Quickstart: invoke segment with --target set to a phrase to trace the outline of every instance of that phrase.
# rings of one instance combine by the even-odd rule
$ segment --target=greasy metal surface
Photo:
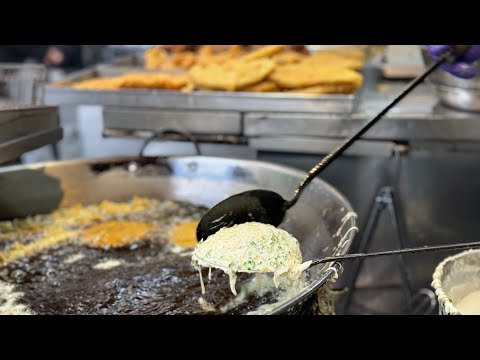
[[[0,143],[22,136],[38,132],[42,130],[53,128],[59,126],[59,116],[57,107],[28,106],[26,105],[12,104],[9,106],[4,106],[0,105]]]
[[[210,207],[232,194],[256,188],[263,188],[275,191],[284,196],[288,196],[303,178],[305,174],[299,171],[271,164],[253,161],[200,157],[183,157],[185,158],[150,159],[121,158],[97,160],[83,160],[41,164],[37,164],[32,167],[20,166],[0,169],[0,185],[11,190],[0,194],[0,218],[5,219],[52,211],[59,207],[63,207],[79,203],[90,204],[106,199],[120,201],[130,199],[133,195],[190,202],[197,205]],[[339,236],[334,236],[341,224],[343,216],[352,210],[347,200],[333,188],[321,180],[315,179],[297,205],[290,210],[282,226],[299,239],[304,260],[314,259],[323,256],[346,253],[355,234],[351,231],[342,244],[339,243],[342,236],[355,222],[354,218],[349,221]],[[300,302],[309,300],[312,293],[332,276],[335,271],[325,266],[311,269],[311,275],[314,279],[308,288],[279,310],[289,312],[297,310]],[[33,174],[39,174],[46,181],[34,183]],[[16,184],[25,183],[21,193],[16,191]]]
[[[341,144],[342,140],[336,140],[329,138],[323,138],[303,136],[266,136],[262,137],[257,137],[249,139],[249,145],[255,149],[262,151],[276,151],[286,153],[319,154],[327,154]],[[353,146],[344,153],[347,155],[358,155],[369,156],[367,155],[389,157],[396,150],[396,143],[388,141],[368,141],[358,140]]]
[[[244,145],[248,143],[247,138],[241,136],[216,134],[197,134],[192,135],[197,143],[206,143],[210,145],[219,144],[226,144],[234,146],[237,145]],[[117,137],[141,139],[147,139],[154,135],[156,131],[128,130],[122,130],[104,129],[102,135],[105,137]],[[183,141],[186,137],[172,133],[167,133],[166,135],[158,138],[157,141],[172,141],[178,146],[180,143],[192,145],[192,142]],[[228,151],[229,147],[224,149]],[[170,128],[165,128],[166,130]]]
[[[87,91],[75,90],[69,87],[47,85],[45,95],[45,104],[72,104],[95,105],[169,109],[186,110],[246,111],[274,111],[297,112],[336,113],[350,113],[355,110],[357,95],[310,95],[279,93],[257,93],[210,91],[195,91],[191,93],[183,93],[176,91],[150,90],[130,90],[126,89],[117,91]],[[102,71],[102,65],[73,74],[65,79],[68,81],[77,81],[104,75]]]
[[[152,109],[135,109],[123,107],[119,108],[105,107],[103,111],[103,120],[105,129],[125,130],[149,130],[160,131],[166,129],[176,129],[185,130],[193,133],[210,134],[233,134],[238,135],[242,133],[241,124],[241,114],[237,112],[203,111],[179,111]]]
[[[45,145],[54,143],[61,139],[62,135],[58,111],[58,107],[48,106],[39,106],[22,104],[14,101],[0,101],[0,163],[15,159],[28,151],[41,147]]]
[[[53,127],[51,128],[21,136],[19,136],[15,139],[0,143],[0,163],[15,159],[19,157],[26,152],[36,149],[48,144],[53,144],[59,141],[62,137],[63,132],[61,127]]]
[[[439,97],[446,105],[463,110],[472,111],[480,111],[480,89],[466,88],[460,88],[456,87],[432,82],[434,88]]]
[[[391,114],[361,137],[365,140],[392,140],[396,141],[423,140],[427,141],[434,140],[450,141],[455,140],[480,140],[480,118],[467,113],[454,112],[438,106],[422,112],[414,109],[409,113],[407,108],[401,113]],[[311,114],[252,113],[246,113],[244,120],[245,135],[253,138],[257,137],[278,136],[306,136],[314,138],[323,137],[329,137],[333,138],[349,136],[368,120],[365,114],[355,114],[350,117],[326,116]]]

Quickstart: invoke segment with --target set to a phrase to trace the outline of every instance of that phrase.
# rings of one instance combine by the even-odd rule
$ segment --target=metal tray
[[[0,144],[31,134],[47,129],[60,127],[58,111],[57,107],[36,106],[21,104],[10,102],[3,102],[0,98]]]
[[[178,91],[129,89],[110,91],[98,91],[76,90],[66,85],[70,83],[92,78],[116,75],[130,71],[138,71],[139,67],[120,66],[118,62],[114,64],[102,64],[73,74],[65,79],[65,87],[51,84],[46,87],[45,104],[56,104],[97,105],[124,107],[157,108],[175,110],[205,110],[249,112],[247,111],[303,112],[351,114],[356,108],[358,98],[357,94],[347,95],[313,95],[278,93],[257,93],[213,91],[195,91],[191,93],[182,93]]]
[[[105,107],[103,110],[103,119],[104,129],[158,131],[168,129],[179,129],[197,134],[211,134],[238,135],[242,134],[241,114],[237,112],[217,111],[198,111],[184,110],[186,111],[175,110],[145,109]]]
[[[42,147],[42,146],[55,143],[61,140],[63,135],[63,131],[61,127],[54,127],[42,130],[12,139],[12,140],[0,143],[0,165],[4,162],[18,158],[26,152]]]

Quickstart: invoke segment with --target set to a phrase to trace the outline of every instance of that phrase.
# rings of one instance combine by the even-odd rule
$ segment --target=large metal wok
[[[304,176],[303,172],[280,166],[262,162],[197,156],[170,158],[119,158],[66,161],[0,168],[0,219],[5,220],[53,211],[58,208],[81,204],[94,204],[103,200],[124,201],[131,199],[133,195],[184,201],[208,207],[235,193],[255,188],[270,189],[288,198]],[[347,200],[334,188],[320,179],[315,179],[295,207],[291,209],[281,227],[292,233],[300,242],[304,260],[314,259],[332,255],[339,255],[347,253],[354,236],[355,218],[350,218],[342,227],[342,220],[348,212],[353,211]],[[274,310],[272,314],[301,313],[309,307],[316,291],[332,278],[338,270],[338,264],[327,264],[310,269],[310,279],[308,287],[288,302]]]

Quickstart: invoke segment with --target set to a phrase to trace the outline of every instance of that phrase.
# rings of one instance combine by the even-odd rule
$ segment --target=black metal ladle
[[[326,168],[379,120],[393,107],[420,84],[434,71],[446,62],[455,60],[468,50],[468,46],[453,46],[451,51],[446,53],[423,73],[415,79],[385,108],[374,118],[367,123],[356,133],[331,153],[324,157],[321,162],[311,169],[306,177],[295,191],[293,198],[285,201],[278,193],[267,190],[251,190],[234,195],[222,201],[209,210],[201,220],[197,228],[197,240],[206,239],[220,229],[247,222],[259,222],[277,226],[281,224],[288,209],[295,205],[306,186],[322,171]]]

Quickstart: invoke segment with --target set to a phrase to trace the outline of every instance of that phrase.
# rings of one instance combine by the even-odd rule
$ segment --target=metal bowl
[[[458,78],[450,74],[445,71],[439,70],[430,75],[427,80],[432,86],[435,92],[441,101],[443,103],[448,106],[465,111],[480,111],[480,61],[477,66],[478,68],[478,74],[475,78],[467,80]],[[428,67],[433,61],[425,47],[422,47],[422,55],[425,63]]]
[[[437,267],[433,275],[433,279],[432,286],[435,290],[439,305],[440,315],[462,315],[455,305],[467,295],[475,291],[480,290],[480,250],[470,250],[450,257],[441,262]]]
[[[103,200],[125,201],[137,196],[186,201],[199,205],[210,207],[229,196],[239,192],[259,188],[273,190],[288,198],[306,173],[285,167],[262,162],[197,156],[172,158],[124,158],[79,160],[0,168],[0,219],[11,219],[35,214],[48,213],[62,207],[68,207],[79,203],[84,205],[98,203]],[[299,241],[304,260],[314,259],[347,253],[356,232],[354,216],[343,222],[346,214],[353,211],[348,201],[334,188],[320,179],[314,179],[295,207],[289,211],[281,227],[293,234]],[[310,281],[308,287],[289,301],[273,310],[272,314],[301,313],[312,303],[315,292],[337,274],[336,264],[326,264],[309,269]]]

